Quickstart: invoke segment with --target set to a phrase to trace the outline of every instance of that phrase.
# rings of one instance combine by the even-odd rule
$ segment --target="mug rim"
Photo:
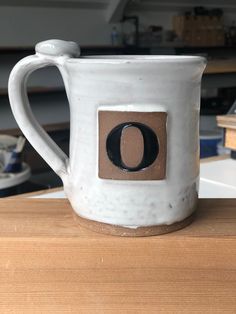
[[[89,56],[81,56],[77,58],[71,58],[67,59],[67,62],[72,63],[100,63],[113,64],[117,64],[142,63],[161,63],[165,62],[176,63],[180,62],[189,63],[197,63],[201,62],[206,64],[207,61],[205,57],[192,55],[93,55]]]

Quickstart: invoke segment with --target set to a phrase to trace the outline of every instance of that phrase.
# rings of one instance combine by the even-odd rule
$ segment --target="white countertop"
[[[236,160],[230,159],[220,160],[202,163],[200,167],[200,185],[199,198],[236,198]]]
[[[200,181],[199,198],[236,198],[236,160],[228,159],[221,160],[206,162],[201,164],[200,169]],[[55,191],[38,195],[32,197],[39,198],[66,198],[63,190],[59,191]]]

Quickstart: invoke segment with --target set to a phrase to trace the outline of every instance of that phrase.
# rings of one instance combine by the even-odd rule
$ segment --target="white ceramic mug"
[[[164,233],[178,229],[188,224],[196,207],[199,177],[199,134],[200,84],[206,62],[204,58],[196,56],[117,56],[79,57],[79,48],[75,43],[56,40],[49,40],[36,45],[36,54],[22,59],[12,70],[9,81],[9,96],[13,113],[22,131],[33,146],[63,181],[65,192],[80,222],[95,230],[123,235],[148,235]],[[69,159],[46,133],[35,119],[30,108],[26,91],[27,77],[36,69],[51,65],[57,66],[63,78],[70,107],[70,154]]]

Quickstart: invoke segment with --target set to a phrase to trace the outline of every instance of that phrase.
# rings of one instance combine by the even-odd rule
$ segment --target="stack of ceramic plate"
[[[16,146],[17,144],[17,138],[12,136],[6,135],[0,135],[0,189],[4,189],[12,187],[20,184],[28,180],[31,174],[30,168],[26,163],[22,163],[22,169],[20,172],[14,173],[9,172],[7,173],[4,172],[5,167],[11,157],[12,152]]]

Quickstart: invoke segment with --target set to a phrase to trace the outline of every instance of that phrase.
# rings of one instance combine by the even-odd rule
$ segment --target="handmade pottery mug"
[[[12,70],[9,81],[9,97],[14,116],[26,138],[51,167],[62,179],[65,192],[81,224],[98,231],[127,236],[144,236],[164,233],[180,229],[191,222],[198,198],[199,167],[199,134],[200,84],[206,62],[204,58],[196,56],[109,56],[79,57],[80,51],[76,43],[57,40],[50,40],[36,44],[36,54],[22,59]],[[52,65],[57,66],[63,78],[70,107],[70,157],[66,156],[41,127],[35,119],[30,108],[26,91],[27,77],[36,69]]]

